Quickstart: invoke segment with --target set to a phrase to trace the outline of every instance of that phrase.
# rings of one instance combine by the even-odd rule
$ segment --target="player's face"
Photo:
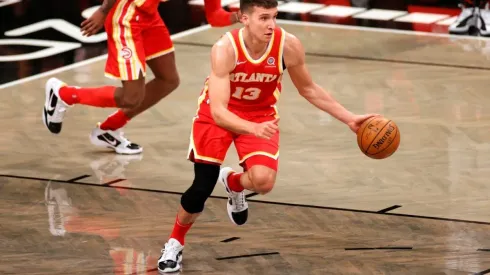
[[[267,9],[259,7],[254,7],[252,12],[245,17],[244,23],[249,29],[253,36],[260,41],[269,42],[272,37],[272,35],[276,26],[276,19],[278,11],[277,8],[271,8]]]

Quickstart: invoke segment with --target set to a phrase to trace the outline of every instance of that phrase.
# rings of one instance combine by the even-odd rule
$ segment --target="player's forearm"
[[[104,0],[103,3],[100,8],[101,10],[104,14],[108,14],[108,13],[111,9],[117,0]]]
[[[214,27],[219,27],[228,26],[236,22],[233,16],[236,13],[228,12],[222,8],[220,0],[204,0],[205,8],[205,12],[206,18],[209,24]]]
[[[305,91],[301,93],[303,97],[316,107],[328,113],[343,123],[347,123],[352,121],[354,114],[349,111],[333,98],[331,95],[316,84],[313,84],[312,87],[305,89]]]
[[[213,27],[222,27],[231,25],[236,22],[233,21],[234,13],[225,11],[226,10],[220,9],[218,10],[214,10],[210,11],[206,10],[206,18],[209,24]]]
[[[254,123],[243,119],[239,117],[225,108],[220,108],[217,110],[212,110],[212,114],[213,118],[217,125],[223,128],[238,134],[253,134]]]

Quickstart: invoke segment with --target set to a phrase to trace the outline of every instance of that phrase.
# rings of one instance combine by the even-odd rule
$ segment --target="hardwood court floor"
[[[279,107],[281,118],[281,155],[278,182],[272,194],[251,197],[249,224],[239,228],[232,226],[228,220],[221,186],[217,187],[206,211],[187,238],[183,274],[469,274],[490,269],[486,249],[490,248],[488,233],[490,221],[487,180],[490,175],[490,119],[487,75],[490,68],[485,51],[486,40],[442,37],[351,29],[283,24],[284,28],[302,39],[308,53],[307,62],[316,82],[327,89],[344,105],[356,113],[373,112],[380,113],[396,121],[401,130],[401,144],[398,152],[387,160],[375,161],[363,156],[357,147],[355,136],[349,129],[316,109],[299,96],[286,75]],[[124,131],[132,141],[142,144],[145,150],[142,156],[117,156],[89,145],[88,135],[97,121],[101,121],[113,111],[77,106],[68,111],[62,133],[58,136],[50,135],[41,123],[41,110],[45,77],[2,90],[3,99],[0,103],[1,121],[5,131],[1,138],[0,194],[1,248],[0,273],[67,273],[63,268],[70,268],[70,273],[97,274],[131,274],[154,273],[155,261],[171,229],[180,197],[192,180],[192,166],[186,159],[190,123],[197,107],[197,98],[209,68],[209,47],[226,29],[209,29],[176,40],[177,59],[182,82],[178,90],[152,109],[130,122]],[[70,84],[81,86],[95,86],[115,83],[103,78],[104,60],[57,74],[59,78]],[[215,258],[270,252],[279,254],[220,260]],[[232,147],[226,164],[237,168],[235,152]],[[356,250],[363,248],[398,248],[394,249]],[[228,242],[220,242],[233,237],[241,238]],[[121,259],[126,265],[114,264]]]

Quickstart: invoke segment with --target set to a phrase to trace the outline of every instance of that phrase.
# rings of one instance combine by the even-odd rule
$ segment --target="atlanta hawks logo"
[[[123,47],[120,52],[121,57],[127,60],[128,58],[129,60],[132,56],[132,52],[131,49],[127,47]]]
[[[267,64],[270,65],[274,65],[275,61],[274,57],[269,57],[267,61]]]

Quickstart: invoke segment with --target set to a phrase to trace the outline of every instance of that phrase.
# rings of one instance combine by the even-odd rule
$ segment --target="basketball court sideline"
[[[226,217],[224,192],[218,185],[204,213],[187,238],[183,274],[472,274],[490,268],[486,250],[490,249],[487,179],[490,175],[489,114],[485,108],[490,100],[485,94],[488,59],[484,51],[467,52],[464,48],[481,48],[485,40],[364,30],[360,28],[334,28],[327,25],[281,21],[280,25],[301,39],[308,53],[307,61],[314,80],[329,91],[343,104],[357,113],[372,112],[379,113],[396,121],[401,131],[400,149],[389,159],[378,161],[364,157],[357,147],[355,135],[346,127],[316,109],[299,96],[286,76],[279,106],[281,121],[281,154],[278,182],[273,192],[266,196],[250,195],[250,219],[245,227],[233,227]],[[171,96],[130,123],[125,129],[127,137],[145,146],[143,156],[118,156],[90,146],[88,135],[94,124],[112,111],[78,106],[68,111],[63,131],[58,137],[50,135],[41,123],[41,109],[47,75],[3,88],[4,99],[0,104],[1,119],[6,130],[0,147],[4,160],[0,173],[1,237],[4,241],[0,271],[4,273],[62,273],[68,267],[79,266],[75,273],[91,274],[112,273],[114,268],[121,274],[155,273],[156,259],[173,223],[180,196],[192,181],[192,166],[186,159],[191,120],[197,109],[197,98],[209,69],[210,47],[226,30],[203,27],[188,35],[175,38],[177,59],[182,84]],[[60,72],[55,76],[70,84],[90,87],[114,82],[103,77],[104,59]],[[229,150],[227,164],[238,169],[234,147]],[[40,265],[30,266],[25,264],[26,257]]]

